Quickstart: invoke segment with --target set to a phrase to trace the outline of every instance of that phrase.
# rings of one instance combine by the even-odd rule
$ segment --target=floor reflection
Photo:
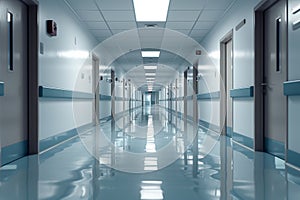
[[[75,138],[38,156],[29,156],[5,166],[0,169],[0,199],[131,199],[170,199],[174,200],[181,199],[276,199],[300,199],[300,172],[285,165],[284,161],[268,154],[250,151],[233,142],[228,138],[219,136],[212,132],[199,128],[198,135],[198,150],[196,155],[193,151],[191,140],[185,142],[185,138],[194,136],[184,131],[184,121],[180,118],[176,119],[164,109],[155,107],[149,110],[138,110],[133,113],[133,120],[122,122],[122,126],[111,127],[111,122],[104,122],[100,126],[83,134],[81,138]],[[176,155],[177,159],[169,165],[160,169],[162,163],[161,159],[168,159],[157,155],[161,150],[165,150],[172,155]],[[135,167],[145,173],[128,173],[118,170],[118,164],[130,168]],[[100,137],[99,129],[105,130],[104,135],[106,142]],[[133,157],[124,159],[124,152],[130,153]],[[140,163],[136,158],[139,154],[143,155]],[[111,148],[109,142],[113,143],[116,148]],[[186,149],[186,161],[183,153]],[[107,163],[116,168],[108,167]],[[208,143],[213,145],[203,145]],[[92,145],[87,147],[87,143]],[[185,146],[186,142],[190,144]],[[90,154],[92,152],[95,157]]]

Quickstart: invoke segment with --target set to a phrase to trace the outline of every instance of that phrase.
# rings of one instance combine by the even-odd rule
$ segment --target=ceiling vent
[[[145,24],[145,27],[148,28],[155,28],[159,26],[156,24]]]

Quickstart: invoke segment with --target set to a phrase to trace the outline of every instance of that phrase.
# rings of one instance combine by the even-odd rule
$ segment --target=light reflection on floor
[[[116,170],[105,165],[92,157],[78,138],[65,143],[39,156],[32,156],[21,159],[5,166],[0,169],[0,199],[101,199],[105,200],[124,199],[132,200],[139,199],[164,199],[179,200],[186,199],[190,200],[199,199],[300,199],[300,172],[286,166],[284,161],[265,153],[254,153],[232,142],[228,137],[217,137],[212,133],[199,129],[199,148],[197,177],[193,177],[193,154],[188,147],[187,165],[184,165],[183,155],[180,154],[178,159],[170,165],[157,171],[149,172],[158,169],[160,165],[160,157],[152,155],[162,149],[167,144],[171,144],[172,149],[180,153],[184,150],[183,124],[181,120],[177,120],[177,125],[173,115],[170,123],[166,122],[169,115],[166,111],[152,112],[148,108],[147,112],[137,111],[135,114],[136,118],[126,130],[127,134],[123,134],[122,130],[116,129],[116,152],[128,151],[134,153],[146,153],[141,166],[145,173],[127,173]],[[113,161],[110,151],[103,155],[108,163],[114,161],[117,165],[121,154],[116,154]],[[206,140],[215,141],[213,146],[205,148],[201,145]],[[92,130],[84,136],[86,141],[90,141],[96,131]],[[110,121],[100,125],[110,134]],[[145,129],[143,133],[137,131]],[[146,124],[145,128],[141,124]],[[95,148],[95,150],[103,151]]]

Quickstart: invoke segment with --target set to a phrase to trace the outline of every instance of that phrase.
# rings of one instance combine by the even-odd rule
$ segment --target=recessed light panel
[[[142,51],[142,57],[145,58],[158,58],[160,55],[160,51]]]
[[[169,5],[170,0],[133,0],[134,8],[137,22],[165,22],[167,18],[168,11]]]

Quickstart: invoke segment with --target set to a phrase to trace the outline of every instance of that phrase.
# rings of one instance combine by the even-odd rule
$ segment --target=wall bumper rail
[[[283,83],[284,95],[287,96],[296,96],[300,95],[300,80],[297,80],[293,81],[288,81]]]
[[[42,86],[39,86],[39,97],[48,98],[53,98],[70,99],[93,99],[94,97],[94,95],[90,93],[82,92],[67,90],[59,89],[55,88],[51,88]]]
[[[254,88],[255,87],[251,86],[247,88],[243,88],[235,89],[230,90],[230,97],[233,98],[250,98],[254,96]]]

